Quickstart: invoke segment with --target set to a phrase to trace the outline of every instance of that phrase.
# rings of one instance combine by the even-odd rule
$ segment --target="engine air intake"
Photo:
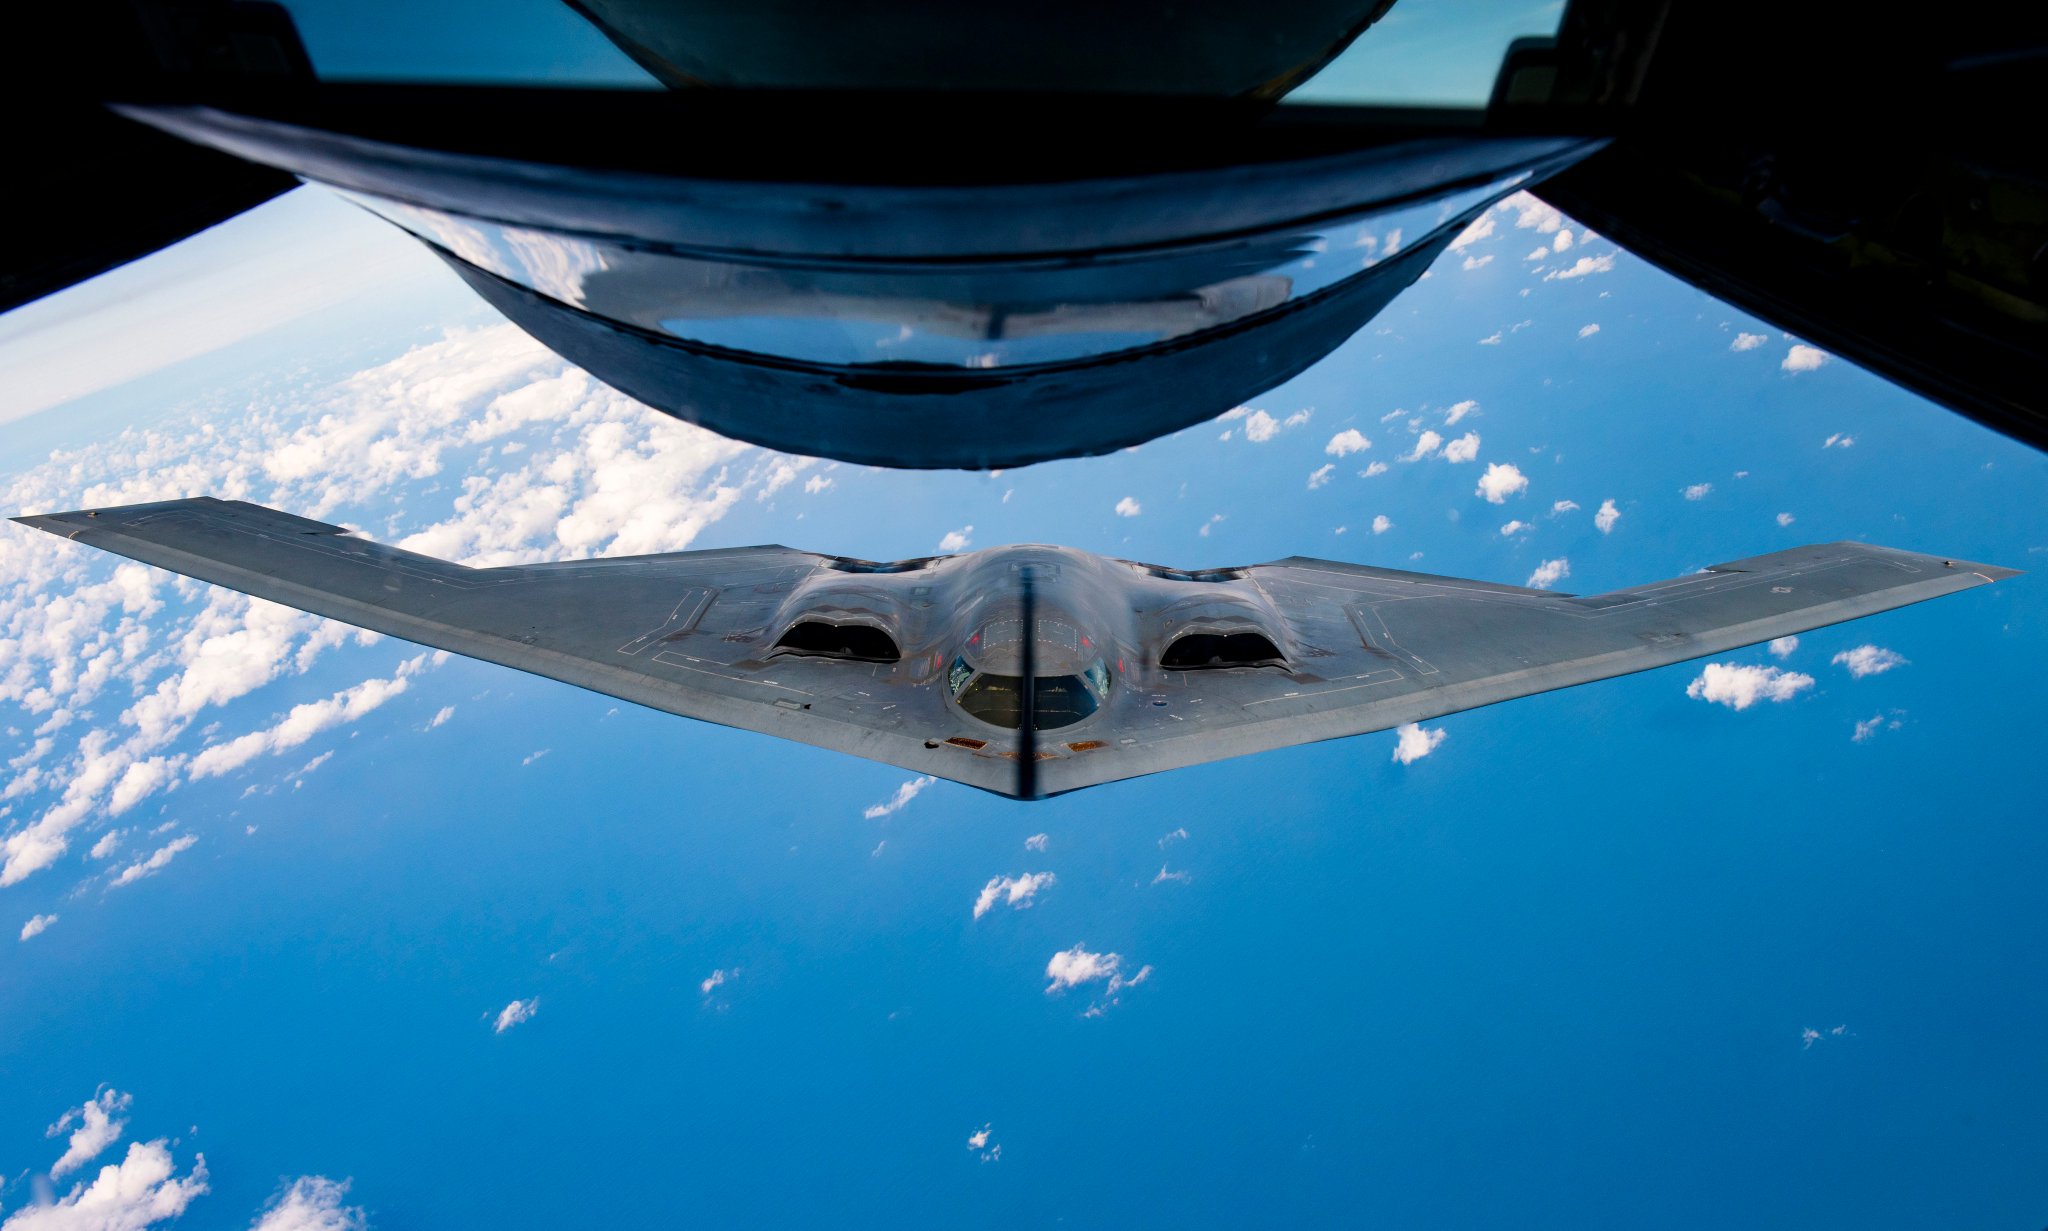
[[[787,652],[871,662],[893,663],[901,660],[901,652],[893,638],[882,629],[867,624],[835,624],[820,620],[805,620],[795,624],[776,642],[775,649]]]
[[[1284,658],[1272,641],[1262,633],[1247,631],[1230,633],[1191,633],[1178,638],[1167,647],[1160,660],[1162,668],[1182,670],[1262,666],[1284,664]]]

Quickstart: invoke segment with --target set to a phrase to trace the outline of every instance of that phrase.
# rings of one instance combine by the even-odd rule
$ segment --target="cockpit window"
[[[1109,678],[1106,667],[1098,659],[1082,675],[1039,676],[1032,691],[1033,728],[1040,730],[1056,729],[1077,723],[1094,713],[1108,694]],[[962,670],[971,670],[963,659],[956,659],[948,679],[961,708],[980,721],[1015,731],[1023,726],[1024,690],[1022,677],[990,673],[973,674],[963,688],[956,683]]]

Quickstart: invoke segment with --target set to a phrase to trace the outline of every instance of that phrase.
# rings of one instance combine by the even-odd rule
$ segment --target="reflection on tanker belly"
[[[432,245],[480,293],[535,336],[606,382],[668,413],[771,447],[886,465],[983,467],[1110,451],[1212,417],[1300,372],[1342,342],[1413,281],[1471,219],[1527,177],[1518,173],[1454,193],[1261,233],[1116,251],[1017,258],[869,259],[681,251],[505,225],[352,192],[351,198]],[[763,419],[762,399],[785,392],[835,403],[785,438]],[[1004,428],[979,438],[958,426],[977,415]],[[925,417],[937,415],[951,426],[913,445]]]
[[[1246,320],[1367,274],[1405,249],[1429,246],[1473,210],[1505,195],[1524,175],[1436,200],[1362,214],[1314,227],[1172,249],[1018,261],[906,261],[744,257],[660,251],[487,222],[359,194],[351,198],[456,258],[531,291],[605,319],[686,341],[764,356],[830,365],[921,364],[983,370],[1066,362],[1154,346]]]

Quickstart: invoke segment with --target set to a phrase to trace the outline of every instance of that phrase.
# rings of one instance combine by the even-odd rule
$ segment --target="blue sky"
[[[478,562],[771,542],[879,559],[929,553],[942,542],[1052,541],[1172,565],[1231,565],[1302,553],[1522,584],[1550,564],[1560,589],[1592,593],[1796,544],[1850,537],[2037,570],[2000,585],[1719,658],[1760,697],[1741,709],[1689,694],[1695,663],[1441,719],[1428,755],[1401,763],[1392,733],[1261,755],[1022,805],[838,755],[650,713],[558,685],[333,629],[7,526],[0,537],[3,914],[0,948],[0,1228],[23,1231],[111,1164],[203,1227],[354,1208],[369,1226],[560,1225],[679,1217],[711,1227],[837,1220],[891,1225],[2020,1226],[2041,1220],[2044,1097],[2041,767],[2026,753],[2044,684],[2040,457],[1699,295],[1532,202],[1504,206],[1345,348],[1239,414],[1118,455],[997,474],[902,474],[777,457],[664,420],[588,381],[501,324],[391,229],[304,190],[205,239],[248,274],[231,288],[138,267],[173,321],[217,320],[156,369],[0,425],[0,497],[12,512],[195,493],[252,497]],[[8,359],[23,382],[133,342],[85,298]],[[320,247],[382,270],[331,301],[301,303],[306,270],[265,254]],[[88,1161],[45,1179],[85,1122],[87,1101],[116,1134]],[[1049,992],[1051,962],[1076,948],[1120,974]],[[300,304],[279,326],[225,311],[234,294]],[[1488,466],[1514,468],[1499,504],[1480,491]],[[1013,903],[1003,879],[1052,874]]]

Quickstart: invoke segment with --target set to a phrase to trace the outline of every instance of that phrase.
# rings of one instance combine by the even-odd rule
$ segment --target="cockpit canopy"
[[[1023,729],[1028,713],[1032,730],[1049,730],[1073,725],[1091,716],[1109,696],[1110,674],[1093,641],[1064,619],[1045,617],[1035,619],[1035,673],[1028,682],[1022,673],[1024,621],[1018,617],[991,621],[969,638],[967,651],[981,661],[979,666],[963,654],[954,659],[947,676],[948,693],[965,712],[980,721],[1009,730]]]

